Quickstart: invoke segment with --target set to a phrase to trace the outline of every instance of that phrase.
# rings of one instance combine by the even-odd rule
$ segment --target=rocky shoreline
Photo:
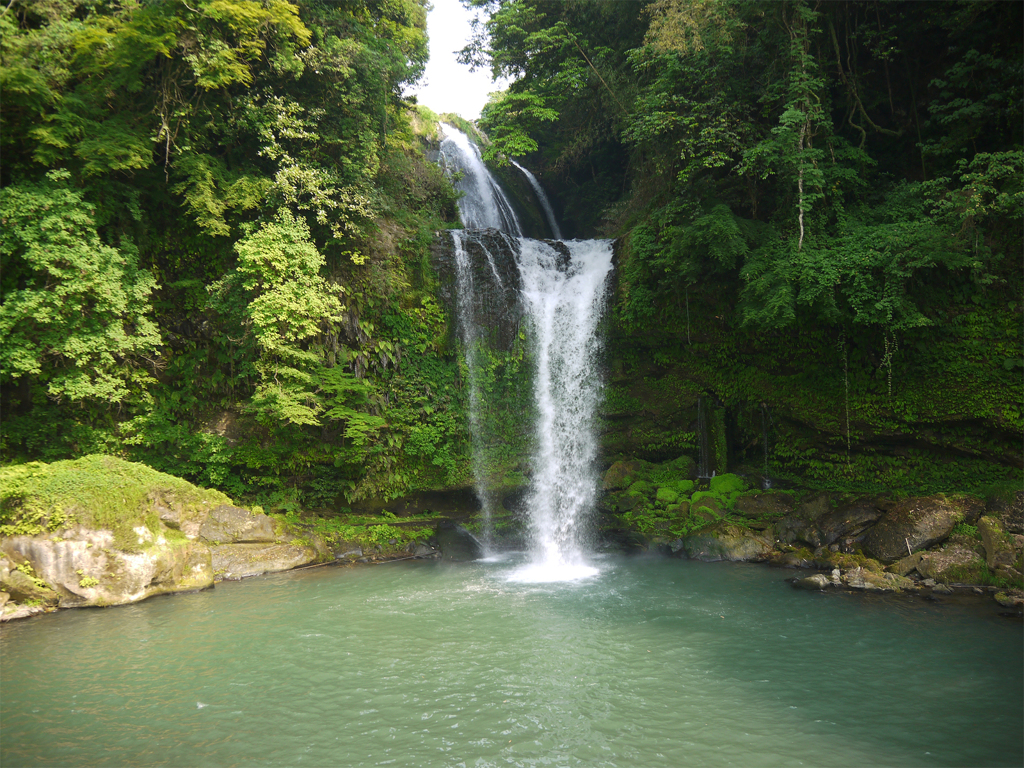
[[[1024,556],[1024,490],[1008,498],[940,494],[897,499],[884,496],[845,498],[831,494],[749,490],[744,479],[734,474],[695,480],[691,459],[683,458],[660,465],[635,460],[614,462],[604,475],[599,506],[600,549],[628,553],[650,553],[707,562],[744,561],[816,572],[790,579],[796,588],[822,591],[845,590],[879,593],[912,593],[932,600],[951,595],[996,602],[1014,616],[1024,611],[1021,569]],[[21,522],[23,534],[0,536],[0,622],[65,608],[122,605],[157,595],[206,589],[221,581],[330,563],[368,563],[417,558],[465,561],[481,557],[483,550],[471,532],[475,508],[462,506],[430,521],[431,530],[404,528],[401,517],[426,513],[423,497],[395,500],[379,510],[384,528],[369,524],[362,531],[386,530],[388,538],[345,539],[318,534],[314,526],[284,524],[280,517],[226,503],[230,500],[144,468],[154,483],[111,529],[87,525],[63,512],[37,532]],[[498,546],[522,547],[520,495],[511,491],[502,502],[508,525]],[[105,457],[103,466],[113,472],[141,467]],[[18,502],[26,511],[37,507],[28,495]],[[4,519],[12,521],[15,507],[8,501]]]

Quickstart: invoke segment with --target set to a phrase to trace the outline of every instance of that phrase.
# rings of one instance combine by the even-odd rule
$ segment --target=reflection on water
[[[156,599],[117,609],[69,611],[3,627],[0,756],[1,765],[249,766],[254,765],[367,766],[682,766],[1020,765],[1022,694],[1021,625],[954,606],[797,592],[782,581],[786,574],[756,566],[597,557],[595,576],[565,583],[521,583],[510,579],[522,563],[506,558],[469,564],[408,562],[356,569],[316,569],[220,585],[214,591]]]

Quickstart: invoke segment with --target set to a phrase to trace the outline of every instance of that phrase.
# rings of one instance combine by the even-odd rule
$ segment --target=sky
[[[490,92],[503,89],[504,84],[492,84],[489,70],[470,71],[468,66],[457,63],[455,51],[464,47],[469,42],[472,13],[463,8],[458,0],[432,0],[433,7],[428,16],[428,29],[430,56],[424,75],[417,87],[409,92],[417,94],[419,102],[437,113],[453,112],[468,120],[478,118]]]

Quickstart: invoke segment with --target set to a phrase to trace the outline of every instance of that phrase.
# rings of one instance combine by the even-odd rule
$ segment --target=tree
[[[0,357],[3,361],[1,382],[26,380],[45,389],[47,395],[58,402],[87,403],[95,408],[121,403],[133,393],[144,389],[152,380],[141,367],[145,363],[154,364],[161,337],[151,317],[150,295],[157,287],[152,275],[138,268],[135,250],[130,243],[117,248],[104,244],[97,235],[92,208],[67,184],[68,172],[54,170],[40,183],[27,182],[0,190],[0,256],[3,262],[2,301],[0,308]]]

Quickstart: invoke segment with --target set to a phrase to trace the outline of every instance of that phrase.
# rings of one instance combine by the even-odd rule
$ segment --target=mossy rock
[[[737,475],[729,473],[717,475],[710,479],[710,491],[720,496],[724,496],[746,490],[747,486],[746,482]]]
[[[694,459],[687,455],[682,455],[668,464],[681,475],[688,477],[692,476],[696,474],[696,463]]]
[[[670,487],[664,486],[658,488],[656,496],[657,501],[668,505],[675,504],[679,499],[679,492]]]
[[[680,543],[688,558],[709,562],[722,560],[737,561],[761,561],[767,558],[773,549],[771,540],[766,536],[726,522],[721,522],[690,535],[682,537]]]
[[[629,487],[629,493],[646,497],[653,495],[655,488],[648,482],[643,480],[639,480],[632,483]]]
[[[603,489],[608,490],[618,490],[627,488],[636,480],[637,476],[643,469],[643,464],[637,460],[615,462],[606,472],[603,479]]]
[[[675,489],[681,494],[689,493],[693,491],[695,484],[692,480],[680,480],[675,482],[674,485]]]
[[[665,511],[666,516],[674,518],[682,518],[687,516],[690,511],[690,502],[683,500],[676,504],[670,505]]]
[[[50,533],[79,524],[88,528],[110,530],[114,536],[114,546],[126,552],[138,552],[145,548],[134,529],[143,526],[154,532],[160,530],[160,518],[169,509],[175,509],[180,520],[201,522],[213,507],[232,504],[221,492],[199,488],[185,481],[157,471],[147,466],[104,455],[92,455],[71,461],[59,461],[48,464],[35,462],[0,469],[0,536],[35,535]]]

